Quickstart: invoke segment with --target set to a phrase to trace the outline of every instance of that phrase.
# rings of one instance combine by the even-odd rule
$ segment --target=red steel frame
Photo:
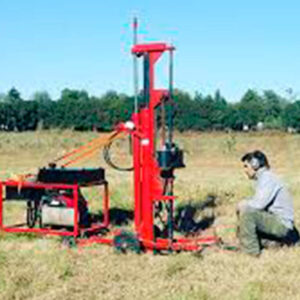
[[[160,181],[160,170],[155,158],[154,139],[155,132],[154,125],[154,108],[159,105],[163,95],[168,92],[165,90],[154,90],[154,66],[164,51],[173,50],[173,48],[163,43],[152,44],[136,45],[132,48],[132,52],[139,55],[147,53],[149,56],[149,105],[142,109],[137,113],[133,114],[132,120],[133,120],[136,130],[139,134],[133,134],[134,158],[134,171],[135,193],[135,226],[138,236],[141,240],[150,241],[154,241],[153,222],[153,206],[155,201],[159,200],[163,200],[167,197],[163,193],[162,183]]]
[[[78,191],[80,186],[76,184],[66,184],[48,183],[44,183],[22,182],[21,187],[19,182],[15,181],[7,180],[9,181],[0,182],[0,230],[6,232],[23,233],[25,232],[30,233],[47,234],[63,236],[72,236],[75,238],[79,236],[83,232],[96,232],[100,229],[108,227],[109,223],[109,201],[108,184],[106,181],[100,184],[104,186],[103,203],[103,222],[100,224],[95,224],[89,228],[80,228],[79,222],[78,199]],[[3,192],[5,186],[8,186],[22,188],[47,189],[62,190],[73,190],[74,210],[74,225],[72,231],[62,230],[55,230],[47,228],[30,228],[23,226],[26,224],[15,224],[11,226],[4,226],[4,216],[3,205],[4,199]]]

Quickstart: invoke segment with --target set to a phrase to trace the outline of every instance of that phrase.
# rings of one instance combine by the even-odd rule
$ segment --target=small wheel
[[[62,245],[68,248],[75,248],[77,246],[76,239],[73,237],[66,236],[62,238]]]
[[[118,253],[122,253],[124,254],[128,252],[134,252],[138,254],[142,253],[141,252],[141,244],[140,242],[135,235],[129,232],[126,232],[124,231],[114,237],[113,244],[115,248]]]
[[[80,231],[79,238],[84,239],[88,239],[90,236],[89,232],[85,231]]]
[[[37,218],[38,220],[38,224],[41,229],[44,227],[43,224],[41,212],[40,212]]]
[[[28,201],[27,204],[27,208],[26,221],[27,225],[29,228],[33,228],[35,226],[36,218],[36,213],[33,202],[32,201]]]
[[[38,207],[37,213],[36,215],[36,219],[38,222],[39,227],[42,229],[44,227],[42,217],[42,207],[41,202]]]

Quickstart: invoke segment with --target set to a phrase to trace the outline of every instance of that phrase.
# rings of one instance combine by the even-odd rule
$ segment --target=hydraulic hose
[[[103,157],[106,163],[111,167],[119,171],[133,171],[134,168],[132,167],[122,167],[118,166],[114,163],[112,162],[110,154],[110,148],[112,144],[112,142],[105,146],[104,145],[103,152]]]

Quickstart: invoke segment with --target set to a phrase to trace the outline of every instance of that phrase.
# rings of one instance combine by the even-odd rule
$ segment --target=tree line
[[[64,89],[59,98],[53,101],[47,92],[37,92],[29,99],[23,99],[19,91],[15,88],[11,88],[6,94],[0,94],[0,130],[13,131],[20,131],[58,128],[65,129],[110,131],[118,122],[130,119],[133,109],[134,98],[125,94],[121,94],[114,91],[109,91],[100,97],[90,96],[85,90]],[[272,90],[267,90],[260,93],[249,88],[238,102],[233,103],[226,100],[218,90],[212,95],[204,95],[197,93],[193,96],[186,92],[179,90],[174,90],[175,113],[174,126],[178,131],[193,130],[199,131],[210,130],[242,130],[246,128],[255,129],[258,124],[263,124],[263,128],[283,130],[290,128],[300,131],[300,100],[295,97],[286,98],[279,95]]]

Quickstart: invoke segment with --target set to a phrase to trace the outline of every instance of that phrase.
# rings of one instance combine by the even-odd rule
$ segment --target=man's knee
[[[246,205],[241,205],[239,208],[239,214],[242,216],[254,216],[258,211],[258,210],[249,206],[245,204]]]
[[[240,211],[239,213],[238,224],[241,231],[245,231],[246,229],[247,233],[249,230],[252,231],[256,228],[259,217],[258,216],[259,211],[256,209],[252,208],[248,206],[244,206]]]

